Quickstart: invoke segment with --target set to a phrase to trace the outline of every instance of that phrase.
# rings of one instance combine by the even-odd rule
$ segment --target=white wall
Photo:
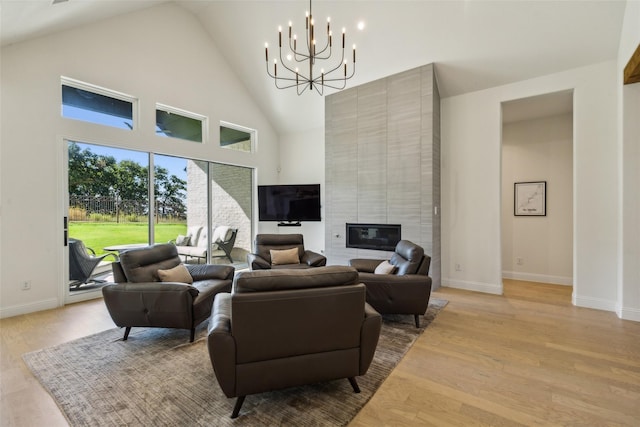
[[[515,279],[568,285],[572,285],[572,253],[573,237],[572,233],[573,213],[572,169],[573,147],[573,114],[565,114],[545,118],[508,123],[503,126],[502,141],[502,263],[503,277]],[[546,216],[514,216],[514,182],[547,181],[547,207]],[[516,262],[519,257],[522,263]]]
[[[501,135],[501,102],[559,91],[574,89],[574,243],[574,304],[613,311],[618,298],[617,285],[617,236],[619,212],[617,201],[618,176],[615,143],[617,139],[617,99],[616,92],[617,70],[615,61],[606,62],[442,100],[442,257],[443,285],[496,293],[502,293],[501,238],[501,179],[500,175]],[[461,272],[453,268],[456,263],[461,265]]]
[[[280,141],[280,162],[278,166],[278,177],[276,181],[263,183],[268,184],[321,184],[322,222],[302,222],[300,227],[278,227],[274,222],[259,222],[259,233],[278,233],[282,234],[295,233],[300,233],[304,235],[305,248],[320,253],[324,253],[325,205],[325,154],[324,127],[306,132],[281,135]]]
[[[621,186],[619,193],[619,201],[621,209],[620,226],[620,251],[618,289],[621,296],[617,310],[618,315],[625,319],[640,321],[640,243],[640,173],[640,100],[640,83],[623,86],[621,81],[624,69],[634,51],[640,44],[640,1],[628,1],[626,6],[617,64],[619,84],[618,88],[619,104],[619,137],[618,142]]]
[[[1,148],[0,233],[0,316],[4,317],[58,306],[64,302],[62,227],[63,138],[143,150],[259,168],[259,179],[266,182],[276,180],[275,166],[279,156],[277,135],[216,49],[215,44],[193,16],[176,5],[167,4],[72,30],[2,48]],[[66,76],[139,97],[140,127],[134,131],[124,131],[61,118],[60,76]],[[195,112],[209,117],[209,144],[200,144],[155,136],[155,102]],[[251,154],[218,148],[218,125],[222,120],[258,130],[258,153]],[[21,291],[19,285],[26,280],[31,280],[31,291]]]

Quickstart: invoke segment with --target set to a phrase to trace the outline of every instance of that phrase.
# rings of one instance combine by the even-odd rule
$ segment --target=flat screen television
[[[296,224],[302,221],[321,221],[320,184],[304,184],[302,185],[262,185],[258,186],[258,197],[259,221],[274,221],[279,222],[284,225],[289,224]]]

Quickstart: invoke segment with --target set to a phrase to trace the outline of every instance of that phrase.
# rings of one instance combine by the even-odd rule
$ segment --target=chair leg
[[[233,419],[237,418],[246,396],[239,396],[237,399],[232,412],[231,417]]]
[[[348,379],[355,393],[360,393],[360,389],[355,378],[356,377],[349,377]]]
[[[194,342],[195,334],[195,327],[193,327],[192,329],[191,327],[190,336],[190,342]]]
[[[131,327],[126,327],[125,330],[123,341],[126,341],[128,338],[129,334],[131,330]]]
[[[416,314],[414,316],[416,328],[419,328],[420,326],[420,315]]]

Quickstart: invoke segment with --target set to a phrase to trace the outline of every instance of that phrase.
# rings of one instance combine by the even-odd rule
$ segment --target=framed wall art
[[[537,181],[535,182],[518,182],[514,183],[514,216],[546,216],[546,181]]]

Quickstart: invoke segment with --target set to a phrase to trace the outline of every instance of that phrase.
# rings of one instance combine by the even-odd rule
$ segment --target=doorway
[[[502,190],[501,223],[502,273],[503,279],[573,286],[573,91],[569,90],[510,101],[502,103],[502,115],[501,180]]]

